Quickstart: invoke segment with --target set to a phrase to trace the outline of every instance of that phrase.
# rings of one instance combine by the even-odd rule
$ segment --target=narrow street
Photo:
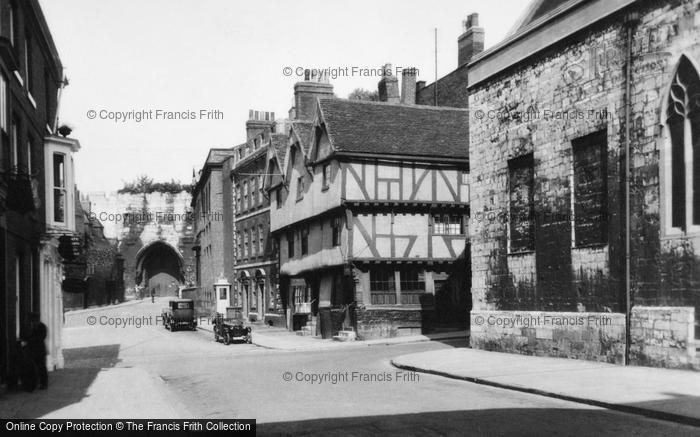
[[[64,335],[66,369],[58,372],[91,372],[121,369],[141,370],[148,374],[157,390],[175,406],[180,417],[213,418],[257,418],[259,434],[311,434],[330,435],[347,434],[430,435],[498,434],[509,433],[539,435],[546,433],[561,435],[620,435],[653,434],[693,435],[694,428],[555,399],[500,389],[424,374],[399,373],[390,363],[391,358],[402,354],[467,346],[463,341],[429,342],[388,346],[358,347],[330,351],[292,352],[270,350],[247,344],[222,345],[214,342],[211,334],[202,330],[169,332],[160,325],[135,327],[133,320],[156,320],[167,299],[161,298],[154,304],[148,301],[67,314]],[[133,321],[126,328],[100,325],[114,322],[119,319]],[[119,416],[120,403],[114,402],[115,411],[102,413],[100,417]],[[91,315],[98,322],[93,326],[86,324]],[[319,379],[325,373],[325,380],[308,381],[314,374]],[[90,378],[77,378],[76,383],[89,383]],[[291,381],[285,381],[285,372],[291,372]],[[89,398],[74,400],[80,403],[89,402]],[[113,393],[119,393],[121,387],[113,387]],[[122,387],[127,392],[139,389]],[[52,412],[47,411],[45,417],[53,417]]]

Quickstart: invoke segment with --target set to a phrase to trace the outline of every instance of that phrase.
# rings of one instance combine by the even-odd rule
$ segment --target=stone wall
[[[119,194],[115,192],[93,192],[84,194],[84,199],[90,203],[89,217],[97,218],[104,227],[104,234],[106,238],[119,241],[119,252],[124,258],[124,284],[129,295],[135,292],[136,256],[141,248],[155,241],[164,241],[177,250],[184,260],[185,282],[194,284],[194,277],[193,230],[192,215],[190,207],[191,195],[184,191],[176,194],[156,192],[147,194]]]
[[[671,230],[664,218],[668,210],[666,191],[671,178],[663,173],[670,147],[664,127],[669,86],[683,57],[700,66],[700,2],[663,2],[643,1],[635,3],[640,20],[632,26],[631,98],[625,97],[626,77],[627,30],[620,13],[605,19],[483,82],[469,85],[471,188],[470,240],[472,249],[472,316],[491,311],[618,313],[625,311],[624,236],[625,213],[624,209],[625,111],[628,100],[631,108],[630,142],[631,150],[631,290],[634,305],[687,307],[700,311],[700,259],[695,251],[700,244],[700,233],[679,229]],[[601,166],[606,172],[604,239],[598,244],[577,244],[591,238],[576,238],[574,202],[575,190],[600,189],[601,184],[580,184],[575,182],[573,142],[588,135],[603,132],[607,149]],[[533,156],[534,250],[515,253],[509,250],[509,160],[528,155]],[[572,331],[569,349],[564,351],[552,341],[537,340],[537,333],[499,336],[479,334],[478,328],[472,343],[477,347],[596,359],[618,362],[619,350],[610,355],[594,343],[572,352],[571,348],[587,330]],[[634,360],[638,364],[682,366],[682,359],[656,351],[648,339],[664,339],[666,330],[653,328],[654,334],[644,333]]]
[[[425,320],[431,318],[433,311],[423,311],[419,309],[396,309],[358,308],[355,313],[357,324],[357,335],[359,340],[368,340],[382,338],[388,338],[409,335],[416,335],[421,334],[426,325]]]
[[[695,309],[691,307],[634,307],[631,323],[631,334],[630,361],[635,364],[657,367],[686,368],[693,368],[700,371],[700,360],[696,353],[696,346],[694,339]]]
[[[624,360],[625,336],[625,315],[618,313],[523,311],[494,311],[472,310],[471,315],[471,324],[470,343],[473,348],[504,352],[510,352],[531,355],[582,359],[622,364]]]
[[[619,364],[624,364],[625,342],[625,315],[620,313],[579,312],[513,311],[486,311],[472,310],[471,315],[471,326],[470,343],[473,348],[530,355],[581,359]],[[693,307],[634,307],[632,311],[631,328],[630,363],[636,365],[700,370],[700,361],[697,356],[693,336],[695,312]]]

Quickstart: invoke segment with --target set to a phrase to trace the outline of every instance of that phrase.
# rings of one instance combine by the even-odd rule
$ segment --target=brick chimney
[[[249,112],[249,118],[246,124],[247,140],[250,140],[256,136],[260,131],[264,131],[266,137],[273,132],[275,125],[275,116],[274,112],[260,111],[251,109]]]
[[[393,73],[392,64],[384,64],[383,71],[384,69],[384,74],[378,85],[379,100],[383,102],[399,104],[400,100],[398,78]]]
[[[473,57],[484,50],[484,29],[479,27],[478,14],[476,13],[471,13],[463,23],[463,32],[458,39],[458,66],[460,67],[470,62]]]
[[[411,105],[415,104],[416,100],[417,82],[416,84],[417,73],[417,69],[413,68],[407,68],[402,70],[401,95],[401,103],[404,104]]]
[[[305,81],[294,84],[294,118],[298,120],[311,120],[315,114],[317,98],[329,98],[334,96],[333,91],[333,85],[329,83],[327,75],[311,75],[310,70],[305,70]]]

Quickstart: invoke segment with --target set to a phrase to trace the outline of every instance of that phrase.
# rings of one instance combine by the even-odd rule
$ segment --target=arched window
[[[666,123],[670,141],[670,175],[668,179],[670,183],[670,217],[671,227],[686,230],[693,225],[700,225],[700,76],[687,57],[682,57],[672,81],[667,102]]]

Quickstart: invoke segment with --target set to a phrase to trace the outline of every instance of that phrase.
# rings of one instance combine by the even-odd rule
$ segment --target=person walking
[[[36,366],[39,382],[39,389],[45,389],[48,387],[48,373],[46,365],[46,360],[47,350],[45,344],[45,340],[47,336],[47,326],[40,321],[40,315],[34,312],[30,314],[30,335],[25,339],[26,343],[26,351],[28,356]]]

